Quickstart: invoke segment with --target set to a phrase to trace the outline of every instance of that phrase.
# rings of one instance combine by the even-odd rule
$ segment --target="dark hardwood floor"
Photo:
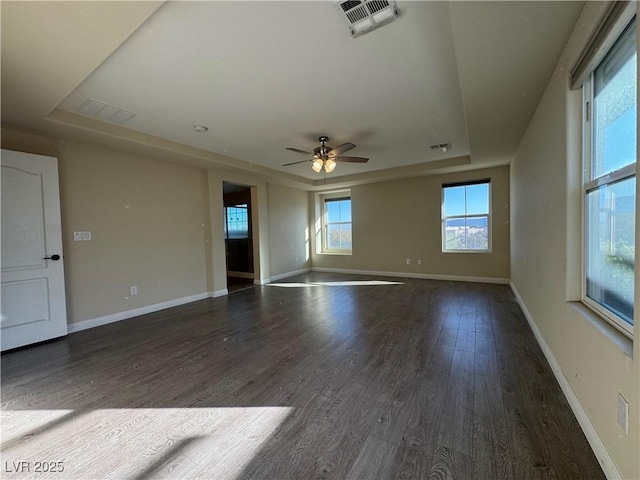
[[[2,478],[88,478],[385,479],[596,479],[605,478],[508,286],[314,273],[286,279],[282,284],[250,288],[225,297],[210,299],[73,334],[64,339],[2,355]]]
[[[227,276],[227,285],[228,293],[232,293],[249,288],[251,288],[254,284],[254,280],[245,278],[233,277]]]

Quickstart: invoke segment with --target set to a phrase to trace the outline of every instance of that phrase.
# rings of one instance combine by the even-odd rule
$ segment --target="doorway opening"
[[[227,286],[229,293],[250,287],[254,282],[253,233],[252,218],[251,187],[227,182],[223,182],[224,224],[225,247],[227,275]]]

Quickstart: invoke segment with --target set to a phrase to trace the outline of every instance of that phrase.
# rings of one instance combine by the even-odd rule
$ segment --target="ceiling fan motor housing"
[[[328,136],[320,136],[319,139],[322,145],[321,146],[314,149],[314,154],[319,158],[323,160],[327,160],[329,152],[333,149],[330,147],[326,146],[326,142],[330,140]]]

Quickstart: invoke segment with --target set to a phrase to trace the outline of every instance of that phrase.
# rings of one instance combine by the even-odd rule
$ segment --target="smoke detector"
[[[395,0],[342,0],[334,3],[334,6],[343,20],[347,23],[351,36],[354,38],[359,36],[392,21],[398,16],[399,12]]]

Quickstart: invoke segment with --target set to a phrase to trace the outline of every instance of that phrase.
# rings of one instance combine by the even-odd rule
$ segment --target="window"
[[[350,197],[339,196],[341,197],[325,197],[323,200],[323,231],[324,251],[329,252],[351,252],[352,248],[352,230],[351,201]]]
[[[247,204],[242,204],[233,206],[225,207],[225,238],[230,239],[244,239],[249,238],[249,213]]]
[[[584,229],[583,301],[628,335],[633,334],[635,247],[636,160],[637,62],[636,25],[635,18],[620,36],[593,72],[584,86],[585,104],[585,132]]]
[[[443,184],[442,213],[442,248],[444,252],[458,252],[463,251],[488,252],[490,248],[490,197],[489,192],[490,180],[486,179],[471,182]]]

